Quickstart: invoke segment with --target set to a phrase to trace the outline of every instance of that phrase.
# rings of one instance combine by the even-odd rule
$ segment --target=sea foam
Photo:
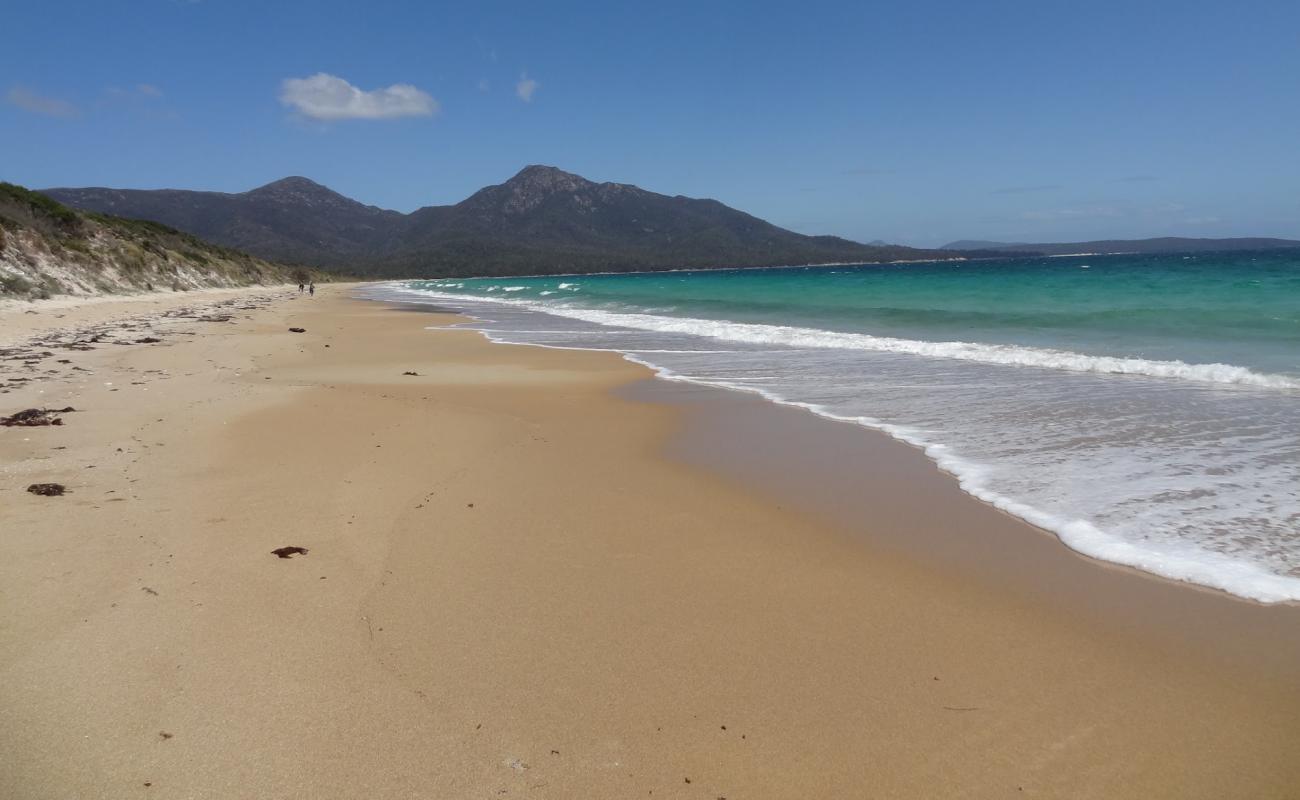
[[[1257,372],[1244,367],[1218,363],[1196,364],[1175,360],[1154,360],[1096,355],[1034,347],[954,341],[933,342],[810,328],[592,309],[563,304],[511,299],[481,298],[493,302],[516,304],[527,309],[608,326],[700,336],[731,342],[799,348],[853,349],[906,354],[1010,366],[1032,367],[1079,372],[1130,375],[1276,389],[1300,389],[1300,378]],[[466,300],[466,295],[407,289],[443,299]]]

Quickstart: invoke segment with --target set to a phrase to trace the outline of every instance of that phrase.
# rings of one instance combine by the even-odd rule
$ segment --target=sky
[[[548,3],[247,0],[0,0],[5,44],[0,50],[0,179],[32,187],[87,186],[244,191],[288,175],[304,175],[362,202],[401,211],[452,203],[535,162],[668,194],[709,197],[800,232],[932,247],[956,239],[1041,242],[1155,236],[1300,236],[1300,3],[1294,0],[1071,2],[637,2]]]

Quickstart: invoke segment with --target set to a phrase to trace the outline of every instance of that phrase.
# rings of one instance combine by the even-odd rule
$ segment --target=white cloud
[[[145,84],[143,83],[136,86],[136,91],[143,96],[152,97],[161,97],[163,93],[157,86],[150,84]]]
[[[522,73],[520,81],[516,85],[516,94],[523,102],[531,102],[534,94],[541,84],[537,81],[528,77],[526,73]]]
[[[78,109],[72,104],[66,101],[41,95],[24,87],[14,86],[8,91],[6,98],[9,103],[32,113],[55,117],[70,118],[78,115]]]
[[[340,78],[322,72],[306,78],[290,78],[283,82],[280,95],[281,102],[308,117],[324,120],[361,119],[387,119],[411,116],[432,116],[441,109],[437,101],[425,92],[409,84],[395,84],[386,88],[364,91]]]
[[[480,78],[477,83],[477,89],[481,92],[486,92],[490,91],[491,86],[490,81],[486,78]]]

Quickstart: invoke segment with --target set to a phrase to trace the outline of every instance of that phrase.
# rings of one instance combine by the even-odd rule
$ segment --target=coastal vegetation
[[[43,298],[58,294],[90,294],[280,283],[298,278],[303,269],[276,263],[210,242],[156,221],[124,218],[104,213],[75,210],[41,193],[10,183],[0,183],[0,295],[13,298]]]

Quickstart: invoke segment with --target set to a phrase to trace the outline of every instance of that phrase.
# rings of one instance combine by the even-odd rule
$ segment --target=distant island
[[[967,253],[974,251],[991,251],[1020,255],[1057,255],[1138,253],[1142,254],[1216,252],[1300,248],[1300,241],[1276,238],[1205,238],[1159,237],[1133,240],[1101,240],[1066,243],[1032,243],[961,240],[944,245],[940,249]]]
[[[950,250],[927,250],[877,242],[867,245],[832,236],[807,236],[781,228],[713,200],[658,194],[627,184],[594,182],[553,167],[533,164],[502,184],[485,187],[456,205],[424,207],[409,214],[364,205],[303,177],[289,177],[243,193],[93,188],[61,188],[44,190],[50,197],[77,208],[160,222],[203,238],[266,258],[385,278],[645,270],[671,268],[713,268],[950,259],[968,255]]]

